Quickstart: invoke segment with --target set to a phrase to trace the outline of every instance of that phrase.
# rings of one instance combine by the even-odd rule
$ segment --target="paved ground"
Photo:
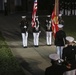
[[[55,50],[55,46],[46,46],[45,33],[44,31],[44,33],[42,32],[40,36],[40,38],[39,47],[35,48],[33,45],[33,38],[31,30],[29,33],[28,42],[28,48],[23,48],[22,45],[21,36],[20,32],[19,23],[21,19],[21,15],[23,14],[17,14],[6,16],[5,16],[2,14],[0,14],[0,29],[3,34],[3,35],[5,38],[7,43],[11,49],[11,50],[13,54],[18,60],[20,64],[24,71],[25,71],[26,75],[44,75],[44,72],[47,67],[51,65],[50,60],[48,56],[49,54],[57,52]],[[30,27],[31,29],[31,24]]]

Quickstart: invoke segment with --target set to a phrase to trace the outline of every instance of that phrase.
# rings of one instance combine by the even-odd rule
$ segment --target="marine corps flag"
[[[58,30],[58,25],[59,21],[58,21],[59,9],[59,0],[55,0],[55,4],[54,9],[52,13],[51,19],[52,21],[52,29],[54,37],[55,37],[55,35]]]
[[[34,0],[33,10],[32,15],[32,27],[36,26],[35,25],[35,21],[37,9],[37,0]]]

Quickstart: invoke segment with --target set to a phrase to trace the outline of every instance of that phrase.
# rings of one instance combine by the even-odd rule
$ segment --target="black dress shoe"
[[[27,48],[27,46],[22,47],[25,48]]]
[[[36,47],[38,47],[38,45],[33,46]]]
[[[50,44],[46,46],[51,46],[51,44]]]

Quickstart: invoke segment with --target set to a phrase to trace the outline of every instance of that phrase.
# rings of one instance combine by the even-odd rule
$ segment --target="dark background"
[[[34,0],[21,0],[22,1],[19,0],[11,0],[7,0],[7,8],[8,14],[12,14],[18,12],[19,13],[24,12],[28,13],[32,13],[32,11]],[[45,15],[46,14],[51,14],[54,8],[55,0],[38,0],[38,9],[37,14]],[[76,10],[76,0],[59,0],[59,10],[65,9],[63,10],[67,9],[65,10],[71,10],[72,12],[72,9]],[[4,6],[3,1],[4,0],[0,0],[0,12],[2,12],[3,13],[5,9],[6,8],[3,9]],[[15,2],[15,1],[16,1],[16,5]],[[20,4],[19,3],[19,2],[20,1]],[[65,15],[65,12],[64,13]]]

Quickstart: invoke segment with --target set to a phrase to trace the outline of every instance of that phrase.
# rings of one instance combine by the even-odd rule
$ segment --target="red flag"
[[[33,28],[36,24],[35,23],[36,14],[37,10],[37,0],[34,0],[34,3],[32,15],[32,26]]]
[[[55,37],[55,35],[58,30],[58,22],[59,24],[58,17],[58,10],[59,12],[58,7],[58,0],[55,0],[55,6],[53,11],[52,14],[51,18],[52,22],[52,29],[54,37]]]

